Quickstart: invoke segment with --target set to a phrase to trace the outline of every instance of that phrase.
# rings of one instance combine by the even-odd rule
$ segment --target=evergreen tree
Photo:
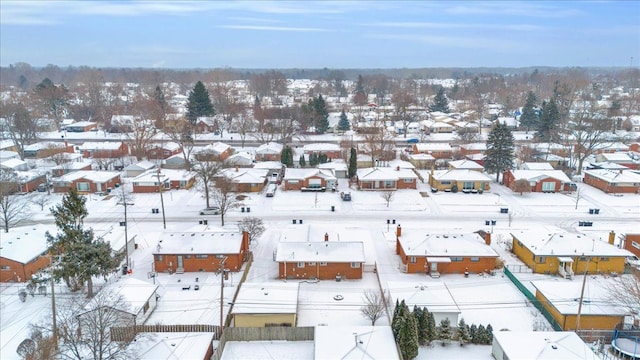
[[[429,312],[427,318],[427,342],[430,343],[435,340],[436,340],[437,335],[437,331],[435,319],[433,312]]]
[[[328,116],[328,112],[325,101],[321,94],[315,98],[309,99],[307,104],[303,105],[302,109],[304,114],[309,117],[311,123],[315,128],[316,133],[320,134],[324,134],[329,127]]]
[[[58,256],[60,260],[54,270],[53,277],[57,280],[63,279],[72,291],[77,291],[87,283],[87,297],[93,297],[93,288],[92,277],[100,275],[106,276],[117,268],[123,257],[121,253],[115,255],[110,245],[101,238],[96,239],[92,230],[85,230],[83,222],[88,214],[86,207],[86,199],[78,194],[76,190],[72,188],[63,198],[62,203],[51,209],[59,232],[55,237],[47,231],[46,236],[50,252]]]
[[[470,339],[471,343],[477,344],[475,343],[477,343],[475,339],[476,339],[477,327],[474,323],[470,327],[469,331]]]
[[[448,100],[445,94],[445,89],[441,86],[438,91],[434,99],[434,103],[430,106],[429,105],[430,111],[434,112],[439,111],[437,112],[449,113],[449,105]]]
[[[442,341],[443,346],[447,344],[451,341],[452,337],[452,331],[449,318],[444,318],[446,319],[441,320],[440,325],[438,329],[438,339]]]
[[[353,178],[356,174],[357,170],[357,154],[356,149],[352,147],[350,150],[350,154],[348,168],[348,176],[349,178]]]
[[[310,167],[314,167],[316,166],[318,162],[317,161],[317,155],[316,153],[313,153],[309,154],[309,163]]]
[[[418,334],[416,320],[413,313],[407,312],[402,318],[399,333],[398,345],[402,354],[403,359],[407,359],[408,360],[417,357],[419,351]]]
[[[346,114],[344,110],[342,110],[338,124],[337,129],[341,131],[346,131],[350,130],[350,124]]]
[[[284,147],[281,153],[281,162],[288,167],[293,167],[293,155],[292,150],[289,146],[285,146],[287,147]]]
[[[526,101],[524,106],[522,110],[522,113],[520,117],[520,125],[525,127],[527,132],[528,132],[530,128],[537,128],[539,118],[535,108],[536,96],[532,91],[529,91],[527,95]]]
[[[469,326],[465,323],[464,319],[461,319],[458,324],[457,335],[458,333],[458,340],[460,341],[460,345],[462,346],[470,342],[471,338]]]
[[[428,341],[428,317],[429,311],[425,308],[415,308],[414,311],[417,323],[418,333],[418,341],[420,345],[425,345]]]
[[[202,82],[198,81],[191,92],[189,93],[187,105],[187,118],[193,126],[196,122],[198,117],[207,116],[214,116],[216,112],[212,104],[208,91]]]
[[[324,153],[320,153],[318,156],[318,164],[323,164],[328,162],[328,159],[326,154]]]
[[[514,138],[511,131],[507,125],[496,122],[488,136],[487,143],[487,149],[485,153],[486,156],[484,164],[485,168],[488,172],[496,172],[496,181],[499,181],[499,177],[502,172],[511,167],[514,159]]]
[[[299,158],[299,163],[300,167],[304,168],[305,166],[306,168],[306,162],[304,154],[301,154]]]
[[[491,324],[488,324],[485,331],[484,344],[488,344],[486,345],[492,344],[493,338],[493,334],[492,336],[493,330]]]
[[[403,322],[405,317],[410,313],[406,304],[403,299],[400,304],[396,308],[398,313],[394,314],[394,319],[392,322],[392,330],[396,339],[396,342],[399,342],[400,334]]]
[[[477,328],[477,329],[473,337],[472,338],[472,343],[477,344],[481,344],[483,343],[483,339],[485,335],[486,331],[484,325],[480,324]]]
[[[538,138],[542,141],[554,141],[557,137],[560,119],[560,113],[555,99],[552,99],[548,102],[543,102],[542,109],[542,113],[538,124],[537,133]]]

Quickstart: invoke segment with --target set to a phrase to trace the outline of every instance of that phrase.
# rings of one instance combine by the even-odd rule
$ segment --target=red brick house
[[[283,177],[284,185],[284,190],[303,190],[301,191],[310,190],[322,190],[331,189],[337,185],[337,179],[330,170],[314,169],[301,169],[287,168]]]
[[[244,262],[249,258],[249,235],[246,231],[242,233],[204,230],[206,231],[178,232],[167,232],[162,234],[153,253],[154,259],[153,265],[156,272],[182,273],[187,272],[214,272],[220,270],[220,264],[224,259],[224,269],[236,272],[240,270]]]
[[[63,176],[65,174],[77,171],[86,170],[92,170],[92,163],[87,161],[88,162],[80,161],[82,162],[76,161],[70,161],[72,162],[67,162],[56,166],[51,169],[52,176],[57,177]]]
[[[59,193],[66,193],[72,188],[77,190],[80,194],[107,192],[117,187],[115,186],[121,183],[120,172],[104,171],[83,170],[66,174],[60,177],[53,179],[53,191]]]
[[[395,169],[383,167],[370,168],[358,169],[356,175],[358,187],[362,190],[389,190],[412,189],[416,189],[418,177],[414,171],[410,169],[396,167]]]
[[[215,142],[217,143],[210,144],[203,147],[194,152],[195,160],[202,161],[223,161],[227,159],[232,153],[232,149],[230,145],[220,142]]]
[[[481,273],[495,269],[498,254],[490,247],[491,235],[485,232],[457,234],[453,233],[429,233],[423,229],[411,229],[407,231],[398,225],[396,232],[396,253],[402,259],[402,271],[409,273],[425,273],[437,278],[440,274],[453,273]]]
[[[158,143],[151,146],[147,151],[147,158],[150,160],[165,160],[172,156],[182,153],[182,148],[179,144],[172,142],[165,142],[161,143]]]
[[[116,159],[128,155],[129,151],[127,144],[123,142],[86,142],[79,147],[79,149],[85,158],[109,158]]]
[[[486,148],[486,143],[471,143],[469,144],[461,144],[459,147],[459,154],[463,157],[467,157],[468,155],[477,154],[482,154],[486,151],[487,147]]]
[[[236,167],[237,168],[225,169],[219,174],[230,180],[234,185],[233,192],[259,192],[263,190],[268,181],[269,169],[242,168]]]
[[[11,183],[14,187],[12,193],[16,192],[21,193],[25,193],[35,191],[40,184],[46,184],[46,175],[33,171],[16,171],[11,173],[8,178],[4,181],[7,183]]]
[[[44,226],[31,227],[25,227],[11,228],[8,233],[3,232],[0,238],[0,246],[2,250],[0,253],[0,282],[4,283],[9,282],[24,282],[30,279],[32,275],[36,273],[49,265],[50,261],[47,255],[48,247],[45,234],[48,229]]]
[[[65,131],[70,132],[79,132],[77,133],[90,131],[93,129],[97,129],[97,123],[88,121],[82,121],[74,123],[65,126]]]
[[[215,116],[213,117],[199,117],[197,118],[195,126],[196,132],[201,134],[206,133],[212,133],[219,129],[218,124],[218,122]]]
[[[281,161],[281,153],[283,149],[282,144],[270,142],[269,143],[263,144],[258,147],[255,152],[255,161]]]
[[[591,170],[585,170],[583,182],[597,188],[606,193],[640,193],[640,175],[630,170],[613,171],[604,169],[595,169]]]
[[[74,146],[69,144],[65,141],[64,143],[58,142],[40,142],[24,146],[24,158],[46,158],[57,154],[64,153],[74,153]]]
[[[413,154],[428,154],[432,156],[437,159],[447,159],[452,158],[453,154],[453,148],[447,143],[418,143],[413,145]]]
[[[328,232],[312,231],[306,226],[301,226],[296,229],[291,229],[283,235],[283,240],[279,241],[274,259],[278,264],[280,279],[316,279],[323,280],[348,279],[361,279],[365,260],[364,249],[364,243],[346,236],[330,236]]]
[[[328,159],[342,159],[342,150],[338,144],[328,143],[313,143],[311,144],[307,144],[303,146],[303,153],[308,156],[312,154],[320,155],[321,154],[325,154]]]
[[[626,234],[625,236],[622,244],[624,249],[627,250],[632,253],[636,256],[640,258],[640,233],[636,233],[638,234]]]
[[[153,193],[158,192],[160,187],[165,190],[171,190],[171,182],[169,178],[161,169],[160,173],[157,169],[153,169],[139,175],[135,177],[132,181],[133,193]]]
[[[503,184],[510,188],[515,181],[522,179],[528,180],[531,186],[531,192],[560,192],[571,191],[571,181],[563,171],[559,170],[513,170],[509,169],[503,173]]]

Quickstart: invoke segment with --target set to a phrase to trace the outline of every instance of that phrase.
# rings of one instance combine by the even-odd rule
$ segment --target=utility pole
[[[121,193],[121,199],[122,203],[117,203],[123,205],[124,209],[124,224],[125,246],[125,255],[126,259],[125,263],[128,271],[130,267],[129,262],[129,257],[128,248],[129,244],[128,231],[128,226],[127,209],[128,205],[133,205],[133,203],[128,203],[129,199],[128,194],[126,193],[123,185],[120,185]]]
[[[160,180],[161,170],[162,169],[158,168],[156,178],[157,176],[158,182],[158,190],[160,194],[161,203],[163,220],[163,226],[166,231],[166,222],[164,205],[163,196],[163,190],[162,183]]]
[[[575,331],[576,333],[579,331],[580,327],[580,319],[583,301],[584,293],[589,265],[591,257],[587,257],[587,263],[585,268],[581,292],[576,319],[576,327]]]
[[[58,349],[58,343],[57,320],[56,311],[55,298],[54,279],[53,272],[54,268],[53,267],[53,255],[50,251],[49,255],[50,259],[50,268],[51,266],[50,274],[51,292],[52,298],[51,304],[52,308],[53,326],[52,337],[54,349]]]
[[[220,261],[219,263],[220,269],[221,283],[220,294],[220,325],[219,330],[220,328],[219,338],[221,337],[223,332],[224,326],[223,318],[224,308],[224,279],[225,271],[224,266],[227,259],[227,257],[223,257]]]

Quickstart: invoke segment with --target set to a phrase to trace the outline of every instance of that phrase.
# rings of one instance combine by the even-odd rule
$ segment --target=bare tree
[[[195,144],[194,137],[194,129],[190,122],[183,119],[169,127],[165,127],[166,130],[165,133],[171,140],[180,145],[185,161],[186,166],[186,170],[191,170],[191,163],[190,159]]]
[[[30,144],[37,140],[38,128],[35,120],[32,118],[30,113],[22,103],[11,103],[9,104],[3,104],[0,107],[0,117],[3,117],[6,121],[6,133],[13,142],[16,147],[21,159],[24,159],[24,146]]]
[[[392,97],[392,101],[395,106],[396,117],[401,121],[403,128],[403,133],[405,139],[407,136],[408,125],[414,120],[408,113],[409,107],[417,103],[417,101],[412,92],[402,87],[394,93]]]
[[[574,119],[574,123],[570,128],[570,132],[575,140],[576,145],[574,154],[578,162],[577,167],[577,175],[581,174],[584,160],[589,156],[595,153],[604,141],[608,132],[611,128],[610,124],[610,120],[604,118],[598,113],[599,109],[593,104],[585,103],[585,106],[577,114]]]
[[[575,208],[577,211],[578,204],[583,197],[582,189],[580,187],[576,187],[575,196],[575,200],[574,198],[575,204]]]
[[[206,207],[210,207],[210,200],[213,190],[215,183],[215,179],[218,174],[222,168],[222,164],[220,161],[210,160],[200,161],[195,163],[193,167],[193,171],[195,172],[196,176],[200,180],[198,185],[204,193],[204,197],[206,202]]]
[[[246,111],[242,111],[239,115],[239,119],[234,123],[232,129],[238,133],[240,137],[241,141],[241,147],[244,148],[247,135],[255,129],[255,121],[251,117],[247,116]]]
[[[640,272],[636,270],[630,274],[625,274],[614,279],[613,283],[609,287],[610,300],[617,305],[621,306],[628,310],[631,313],[636,315],[640,313]]]
[[[372,163],[372,167],[376,166],[376,160],[382,160],[387,158],[389,153],[392,151],[393,143],[393,137],[386,129],[382,120],[375,120],[371,127],[362,131],[362,144],[361,148],[363,152],[371,157]]]
[[[138,161],[143,159],[146,155],[146,151],[151,141],[157,133],[156,129],[153,125],[152,121],[148,120],[138,120],[133,123],[132,131],[127,133],[127,136],[130,141],[131,145],[131,151]]]
[[[57,354],[56,345],[52,336],[45,334],[37,327],[31,327],[29,337],[22,341],[19,345],[16,351],[21,357],[24,360],[51,360],[56,359]]]
[[[390,298],[388,292],[381,293],[372,289],[368,289],[364,291],[363,299],[365,304],[361,308],[361,312],[363,316],[371,320],[371,325],[374,326],[376,321],[384,316],[385,316],[386,304],[390,302]]]
[[[33,195],[30,201],[34,204],[37,205],[41,208],[41,211],[44,211],[44,207],[51,202],[51,200],[48,194],[41,193]]]
[[[461,128],[456,130],[456,138],[460,144],[467,144],[472,143],[479,140],[479,133],[475,129],[467,127],[464,128]]]
[[[258,238],[264,233],[265,229],[262,218],[252,217],[244,217],[238,225],[239,230],[248,232],[250,242],[254,242]]]
[[[221,226],[224,226],[224,220],[225,216],[229,210],[236,208],[242,203],[237,199],[235,191],[236,185],[233,181],[223,176],[217,179],[216,184],[216,188],[213,190],[212,197],[213,204],[218,206],[220,210],[221,222]]]
[[[518,179],[512,183],[511,188],[512,191],[520,193],[521,197],[526,191],[526,193],[530,193],[531,191],[531,187],[530,182],[526,179]]]
[[[6,234],[9,230],[9,229],[16,226],[24,220],[26,219],[29,214],[28,206],[25,205],[26,200],[24,197],[17,195],[12,195],[18,185],[16,183],[9,173],[2,172],[0,176],[0,227],[4,229]]]
[[[385,200],[387,208],[388,206],[389,208],[390,203],[393,199],[394,195],[394,191],[384,191],[380,193],[380,196]]]

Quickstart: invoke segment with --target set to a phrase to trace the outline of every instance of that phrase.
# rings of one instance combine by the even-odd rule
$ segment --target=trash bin
[[[241,212],[244,213],[245,211],[245,207],[241,207]]]
[[[299,221],[300,224],[303,224],[303,220],[301,218]]]
[[[122,268],[122,275],[127,275],[128,271],[128,269],[127,265],[123,265]]]
[[[594,208],[594,214],[599,214],[600,209],[596,208],[595,210]]]
[[[485,226],[486,224],[487,226],[490,225],[490,221],[488,220],[486,220],[485,222]]]
[[[594,214],[594,209],[589,209],[589,214]]]
[[[246,212],[249,213],[250,213],[250,207],[246,207]]]
[[[297,222],[296,218],[295,220],[294,218],[292,221],[293,224],[296,224]]]
[[[202,221],[203,226],[204,225],[208,225],[208,219],[207,221],[206,219]]]
[[[332,205],[331,207],[331,211],[334,212],[335,212],[335,206]]]

